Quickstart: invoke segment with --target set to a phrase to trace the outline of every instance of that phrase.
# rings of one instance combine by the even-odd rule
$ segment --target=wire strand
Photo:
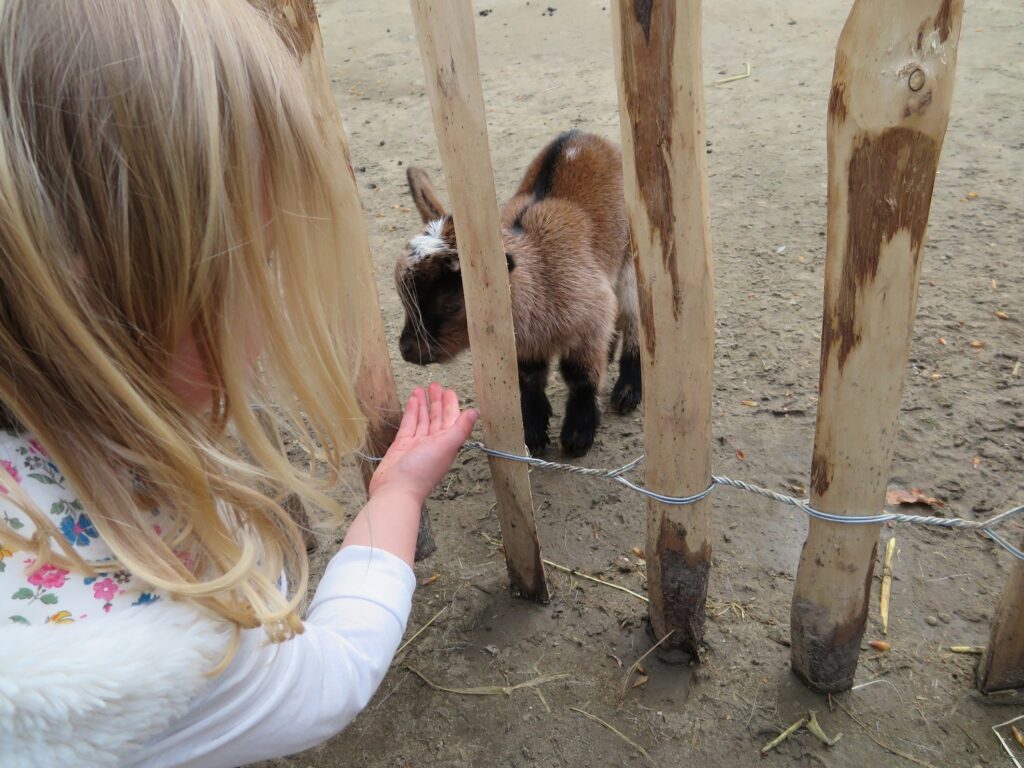
[[[673,496],[659,493],[629,480],[624,475],[638,467],[646,459],[643,455],[616,469],[593,468],[545,460],[537,457],[525,456],[490,448],[477,441],[468,441],[465,447],[493,457],[527,464],[537,469],[611,480],[620,484],[634,492],[667,505],[681,506],[695,504],[709,497],[717,487],[724,486],[761,496],[801,510],[813,518],[832,523],[850,525],[867,525],[891,522],[939,527],[954,530],[971,530],[984,535],[1019,560],[1024,561],[1024,552],[992,529],[1024,513],[1024,505],[1017,506],[983,520],[976,521],[955,517],[951,518],[886,512],[872,515],[845,515],[825,512],[811,508],[809,499],[801,499],[764,488],[751,483],[713,474],[711,482],[703,491],[685,496]],[[369,462],[380,462],[382,458],[369,456],[357,450],[357,457]]]

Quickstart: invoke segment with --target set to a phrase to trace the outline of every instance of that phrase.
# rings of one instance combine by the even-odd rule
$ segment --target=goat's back
[[[515,196],[504,209],[503,223],[514,232],[532,223],[544,221],[548,201],[559,205],[550,205],[553,214],[556,208],[564,215],[566,202],[578,208],[587,225],[579,228],[579,235],[586,238],[591,251],[605,273],[611,277],[617,275],[627,254],[628,230],[624,202],[620,151],[615,144],[599,136],[573,130],[562,134],[546,146],[529,165]],[[542,232],[530,233],[543,236]]]

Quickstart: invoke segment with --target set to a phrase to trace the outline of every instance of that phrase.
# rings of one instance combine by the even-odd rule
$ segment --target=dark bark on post
[[[849,515],[877,514],[883,507],[916,308],[922,251],[934,180],[951,103],[963,0],[909,0],[895,5],[884,0],[856,0],[838,43],[828,113],[828,230],[817,430],[811,472],[811,506],[826,512]],[[832,693],[852,687],[866,621],[879,531],[879,526],[844,525],[812,520],[800,560],[791,611],[791,649],[793,670],[813,690]]]
[[[979,689],[984,693],[1016,688],[1024,688],[1024,562],[1018,560],[1014,563],[1012,572],[1005,587],[993,624],[989,642],[979,668],[978,683]]]
[[[637,278],[641,319],[647,485],[664,494],[689,495],[705,490],[711,478],[711,404],[714,346],[714,303],[704,122],[700,0],[616,0],[613,7],[626,199]],[[702,642],[711,554],[711,500],[707,499],[690,506],[670,506],[648,500],[646,551],[652,629],[657,640],[672,632],[666,645],[697,653]]]

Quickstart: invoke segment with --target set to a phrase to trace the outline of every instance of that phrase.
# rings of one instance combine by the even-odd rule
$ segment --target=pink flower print
[[[38,454],[44,457],[49,458],[49,454],[39,441],[31,437],[28,442],[33,452]]]
[[[56,589],[63,586],[69,573],[67,570],[48,565],[43,565],[28,578],[28,583],[34,586],[41,587],[47,589]]]
[[[93,583],[94,598],[109,602],[118,594],[118,588],[115,582],[108,577]]]
[[[182,564],[190,571],[192,571],[194,567],[194,559],[191,553],[184,550],[175,550],[174,553]]]
[[[21,483],[21,476],[14,464],[6,460],[0,460],[0,466],[2,466],[15,482]],[[7,494],[9,489],[0,482],[0,493]]]

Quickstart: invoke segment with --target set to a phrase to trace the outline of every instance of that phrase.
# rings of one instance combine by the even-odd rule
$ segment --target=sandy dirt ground
[[[812,708],[826,732],[843,738],[831,749],[803,731],[783,744],[763,762],[780,766],[1009,766],[990,727],[1024,712],[1021,697],[982,698],[972,690],[976,656],[954,655],[950,645],[982,645],[1012,558],[977,536],[900,527],[882,530],[898,540],[888,653],[869,649],[867,641],[881,637],[876,586],[855,691],[828,699],[809,693],[789,671],[788,613],[798,556],[808,526],[802,512],[724,489],[714,496],[715,541],[705,653],[697,666],[667,666],[652,658],[644,664],[649,682],[620,696],[626,669],[649,648],[645,603],[627,594],[551,572],[552,601],[543,607],[509,598],[502,557],[486,539],[500,535],[485,460],[467,452],[430,502],[439,552],[417,568],[420,582],[408,635],[444,610],[396,661],[373,702],[348,730],[324,746],[274,766],[633,766],[648,762],[629,741],[647,750],[651,765],[755,766],[761,746]],[[704,47],[707,127],[717,299],[714,467],[719,472],[795,494],[805,493],[813,440],[822,299],[826,181],[825,113],[835,45],[849,5],[842,1],[722,0],[705,4]],[[1024,10],[1018,0],[967,4],[953,109],[934,194],[917,319],[891,479],[893,487],[917,487],[945,502],[943,513],[977,518],[1024,501],[1024,253],[1024,115]],[[470,395],[472,383],[468,354],[443,368],[419,369],[401,362],[396,349],[402,318],[390,271],[419,224],[404,187],[407,164],[423,165],[444,189],[409,7],[403,0],[319,0],[333,91],[345,116],[377,266],[382,305],[401,392],[434,376]],[[479,0],[476,22],[498,195],[506,200],[533,153],[560,131],[576,127],[619,139],[608,0]],[[614,484],[536,472],[531,475],[545,557],[636,590],[644,590],[644,566],[630,551],[644,542],[642,501]],[[642,453],[641,417],[607,414],[588,465],[617,466]],[[548,674],[566,677],[507,695],[469,696],[432,689],[410,670],[412,666],[442,687],[514,686]],[[711,81],[743,71],[749,60],[752,77],[715,88]],[[559,419],[565,391],[557,381],[549,392]],[[341,539],[322,536],[318,567]],[[619,732],[587,719],[572,708],[591,713]]]

